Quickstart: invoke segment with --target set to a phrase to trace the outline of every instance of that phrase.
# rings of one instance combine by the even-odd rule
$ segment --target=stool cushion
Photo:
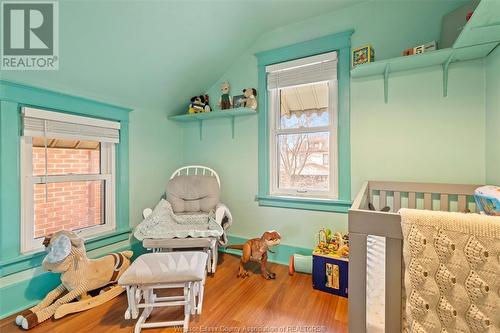
[[[136,285],[170,283],[179,283],[193,281],[200,281],[204,279],[207,260],[208,256],[207,253],[196,251],[191,251],[187,252],[151,253],[139,256],[122,275],[118,282],[121,285]]]

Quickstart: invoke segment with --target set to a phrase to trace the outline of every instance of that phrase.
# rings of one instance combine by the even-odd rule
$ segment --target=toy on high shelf
[[[318,233],[318,243],[314,250],[313,254],[320,254],[327,255],[340,258],[347,258],[349,255],[349,239],[347,234],[344,235],[338,232],[333,235],[331,229],[321,229]]]
[[[425,53],[430,51],[434,51],[437,50],[437,45],[436,41],[433,41],[428,43],[411,48],[407,49],[403,51],[403,56]]]
[[[374,62],[375,58],[375,52],[371,45],[366,45],[368,46],[361,47],[353,50],[352,53],[352,66],[354,67],[361,64]]]

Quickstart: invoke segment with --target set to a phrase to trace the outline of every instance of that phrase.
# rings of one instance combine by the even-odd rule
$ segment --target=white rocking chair
[[[169,252],[175,249],[185,249],[200,248],[208,254],[207,269],[208,272],[214,274],[216,269],[218,260],[218,255],[219,239],[215,237],[201,237],[199,238],[179,238],[157,239],[143,239],[143,245],[145,248],[150,249],[154,252]],[[171,175],[170,180],[180,176],[204,176],[213,177],[217,180],[218,190],[220,190],[220,179],[217,173],[212,169],[204,166],[196,165],[190,165],[178,169]],[[216,222],[222,225],[224,217],[229,213],[230,215],[228,208],[219,202],[213,209],[215,209],[215,216]],[[146,218],[153,212],[151,208],[147,208],[143,210],[143,217]]]

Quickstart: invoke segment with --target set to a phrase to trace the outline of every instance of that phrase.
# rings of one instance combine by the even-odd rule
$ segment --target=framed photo
[[[243,106],[243,101],[245,98],[245,96],[243,95],[236,95],[238,96],[233,96],[233,108],[238,108]]]

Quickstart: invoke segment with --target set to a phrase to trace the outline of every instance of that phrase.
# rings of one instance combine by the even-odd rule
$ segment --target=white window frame
[[[116,229],[116,215],[115,217],[116,197],[115,188],[116,152],[115,143],[101,142],[100,160],[101,174],[80,174],[58,175],[48,175],[46,181],[44,176],[33,176],[32,151],[32,137],[28,136],[21,136],[21,243],[21,253],[35,252],[43,249],[43,241],[44,237],[35,238],[34,233],[34,202],[33,189],[35,184],[53,183],[57,182],[84,181],[103,180],[105,185],[104,194],[104,205],[103,224],[74,230],[81,238],[88,239],[112,232]]]
[[[338,199],[338,78],[326,81],[311,82],[307,84],[326,82],[329,84],[329,105],[328,109],[329,117],[329,125],[320,127],[285,129],[280,129],[280,107],[279,88],[272,89],[268,89],[269,130],[270,174],[270,195],[280,197],[291,197],[309,199],[325,199],[327,200]],[[293,189],[287,189],[279,188],[279,167],[280,159],[278,141],[279,136],[285,134],[298,134],[317,133],[320,132],[329,132],[329,143],[329,190]],[[299,59],[301,65],[309,63],[306,58]],[[286,66],[281,67],[286,69]]]

